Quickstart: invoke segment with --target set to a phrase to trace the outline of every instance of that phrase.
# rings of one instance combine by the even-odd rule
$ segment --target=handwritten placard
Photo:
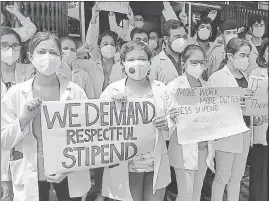
[[[127,1],[123,2],[117,1],[113,1],[109,2],[98,2],[98,7],[102,10],[107,11],[111,11],[119,13],[129,14],[128,13],[129,2]]]
[[[152,103],[153,99],[130,99],[128,102],[120,103],[101,100],[75,101],[43,102],[41,114],[43,147],[44,151],[44,164],[45,172],[51,174],[62,172],[69,172],[113,165],[130,159],[138,155],[154,151],[156,136],[156,129],[151,122],[155,114],[155,107]]]
[[[251,76],[249,79],[249,88],[253,91],[254,91],[253,97],[250,99],[246,99],[246,110],[244,114],[249,116],[258,115],[268,115],[268,79],[267,77],[263,77]]]
[[[178,144],[184,144],[195,143],[205,141],[213,140],[238,134],[249,130],[244,122],[240,105],[240,95],[242,95],[242,90],[239,88],[182,88],[177,90],[176,97],[176,106],[179,110],[180,114],[177,120],[177,126]]]

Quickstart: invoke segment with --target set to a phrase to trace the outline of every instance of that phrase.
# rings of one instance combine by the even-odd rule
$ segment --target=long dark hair
[[[238,38],[234,38],[232,39],[228,42],[228,43],[225,48],[225,52],[226,54],[225,59],[221,62],[218,70],[222,69],[227,63],[228,61],[227,53],[231,53],[233,55],[239,51],[241,47],[246,46],[250,47],[251,50],[252,48],[251,44],[247,41],[243,39]]]
[[[259,54],[256,61],[260,68],[261,67],[266,68],[268,67],[268,63],[266,63],[264,56],[266,50],[269,44],[268,42],[268,38],[265,38],[262,43],[259,50]]]

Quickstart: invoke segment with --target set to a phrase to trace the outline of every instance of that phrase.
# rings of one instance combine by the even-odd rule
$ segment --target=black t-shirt
[[[240,78],[236,78],[237,84],[238,82],[239,87],[246,88],[248,88],[248,83],[245,77],[243,75],[243,77],[239,79]],[[243,116],[243,118],[245,122],[245,123],[249,128],[250,126],[250,117],[248,116]]]

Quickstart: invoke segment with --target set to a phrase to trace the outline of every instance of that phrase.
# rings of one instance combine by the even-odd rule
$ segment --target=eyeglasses
[[[199,64],[204,67],[206,66],[207,62],[208,61],[202,60],[190,60],[190,62],[193,66],[197,66]]]
[[[21,48],[22,47],[18,44],[14,44],[10,45],[6,42],[2,42],[1,45],[1,50],[5,50],[5,51],[9,49],[10,47],[15,51],[19,51]]]

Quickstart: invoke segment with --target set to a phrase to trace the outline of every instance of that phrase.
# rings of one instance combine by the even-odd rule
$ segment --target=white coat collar
[[[223,71],[228,75],[232,75],[233,77],[233,75],[228,67],[226,65],[223,67]],[[240,71],[242,74],[246,79],[248,82],[248,77],[246,73],[242,71]]]
[[[62,77],[57,76],[60,83],[60,100],[66,100],[72,95],[71,84],[72,83],[65,79],[60,78]],[[34,76],[33,78],[23,83],[22,82],[21,90],[25,96],[27,100],[32,99],[33,99],[33,95],[32,90],[33,82],[35,78]]]
[[[191,88],[190,84],[187,77],[186,73],[185,73],[180,76],[178,78],[181,85],[181,86],[184,85],[182,86],[186,85],[187,88]],[[199,78],[199,80],[202,86],[203,87],[207,86],[206,80],[205,82],[203,79]]]
[[[252,47],[252,50],[251,51],[255,53],[257,55],[258,55],[258,51],[255,45],[252,41],[252,36],[248,41]]]
[[[125,89],[126,85],[127,77],[126,77],[122,79],[114,83],[113,82],[112,89],[114,89],[120,91],[121,93],[125,93]],[[159,81],[149,79],[151,87],[152,87],[152,89],[158,86],[160,86],[160,82],[157,82]]]

